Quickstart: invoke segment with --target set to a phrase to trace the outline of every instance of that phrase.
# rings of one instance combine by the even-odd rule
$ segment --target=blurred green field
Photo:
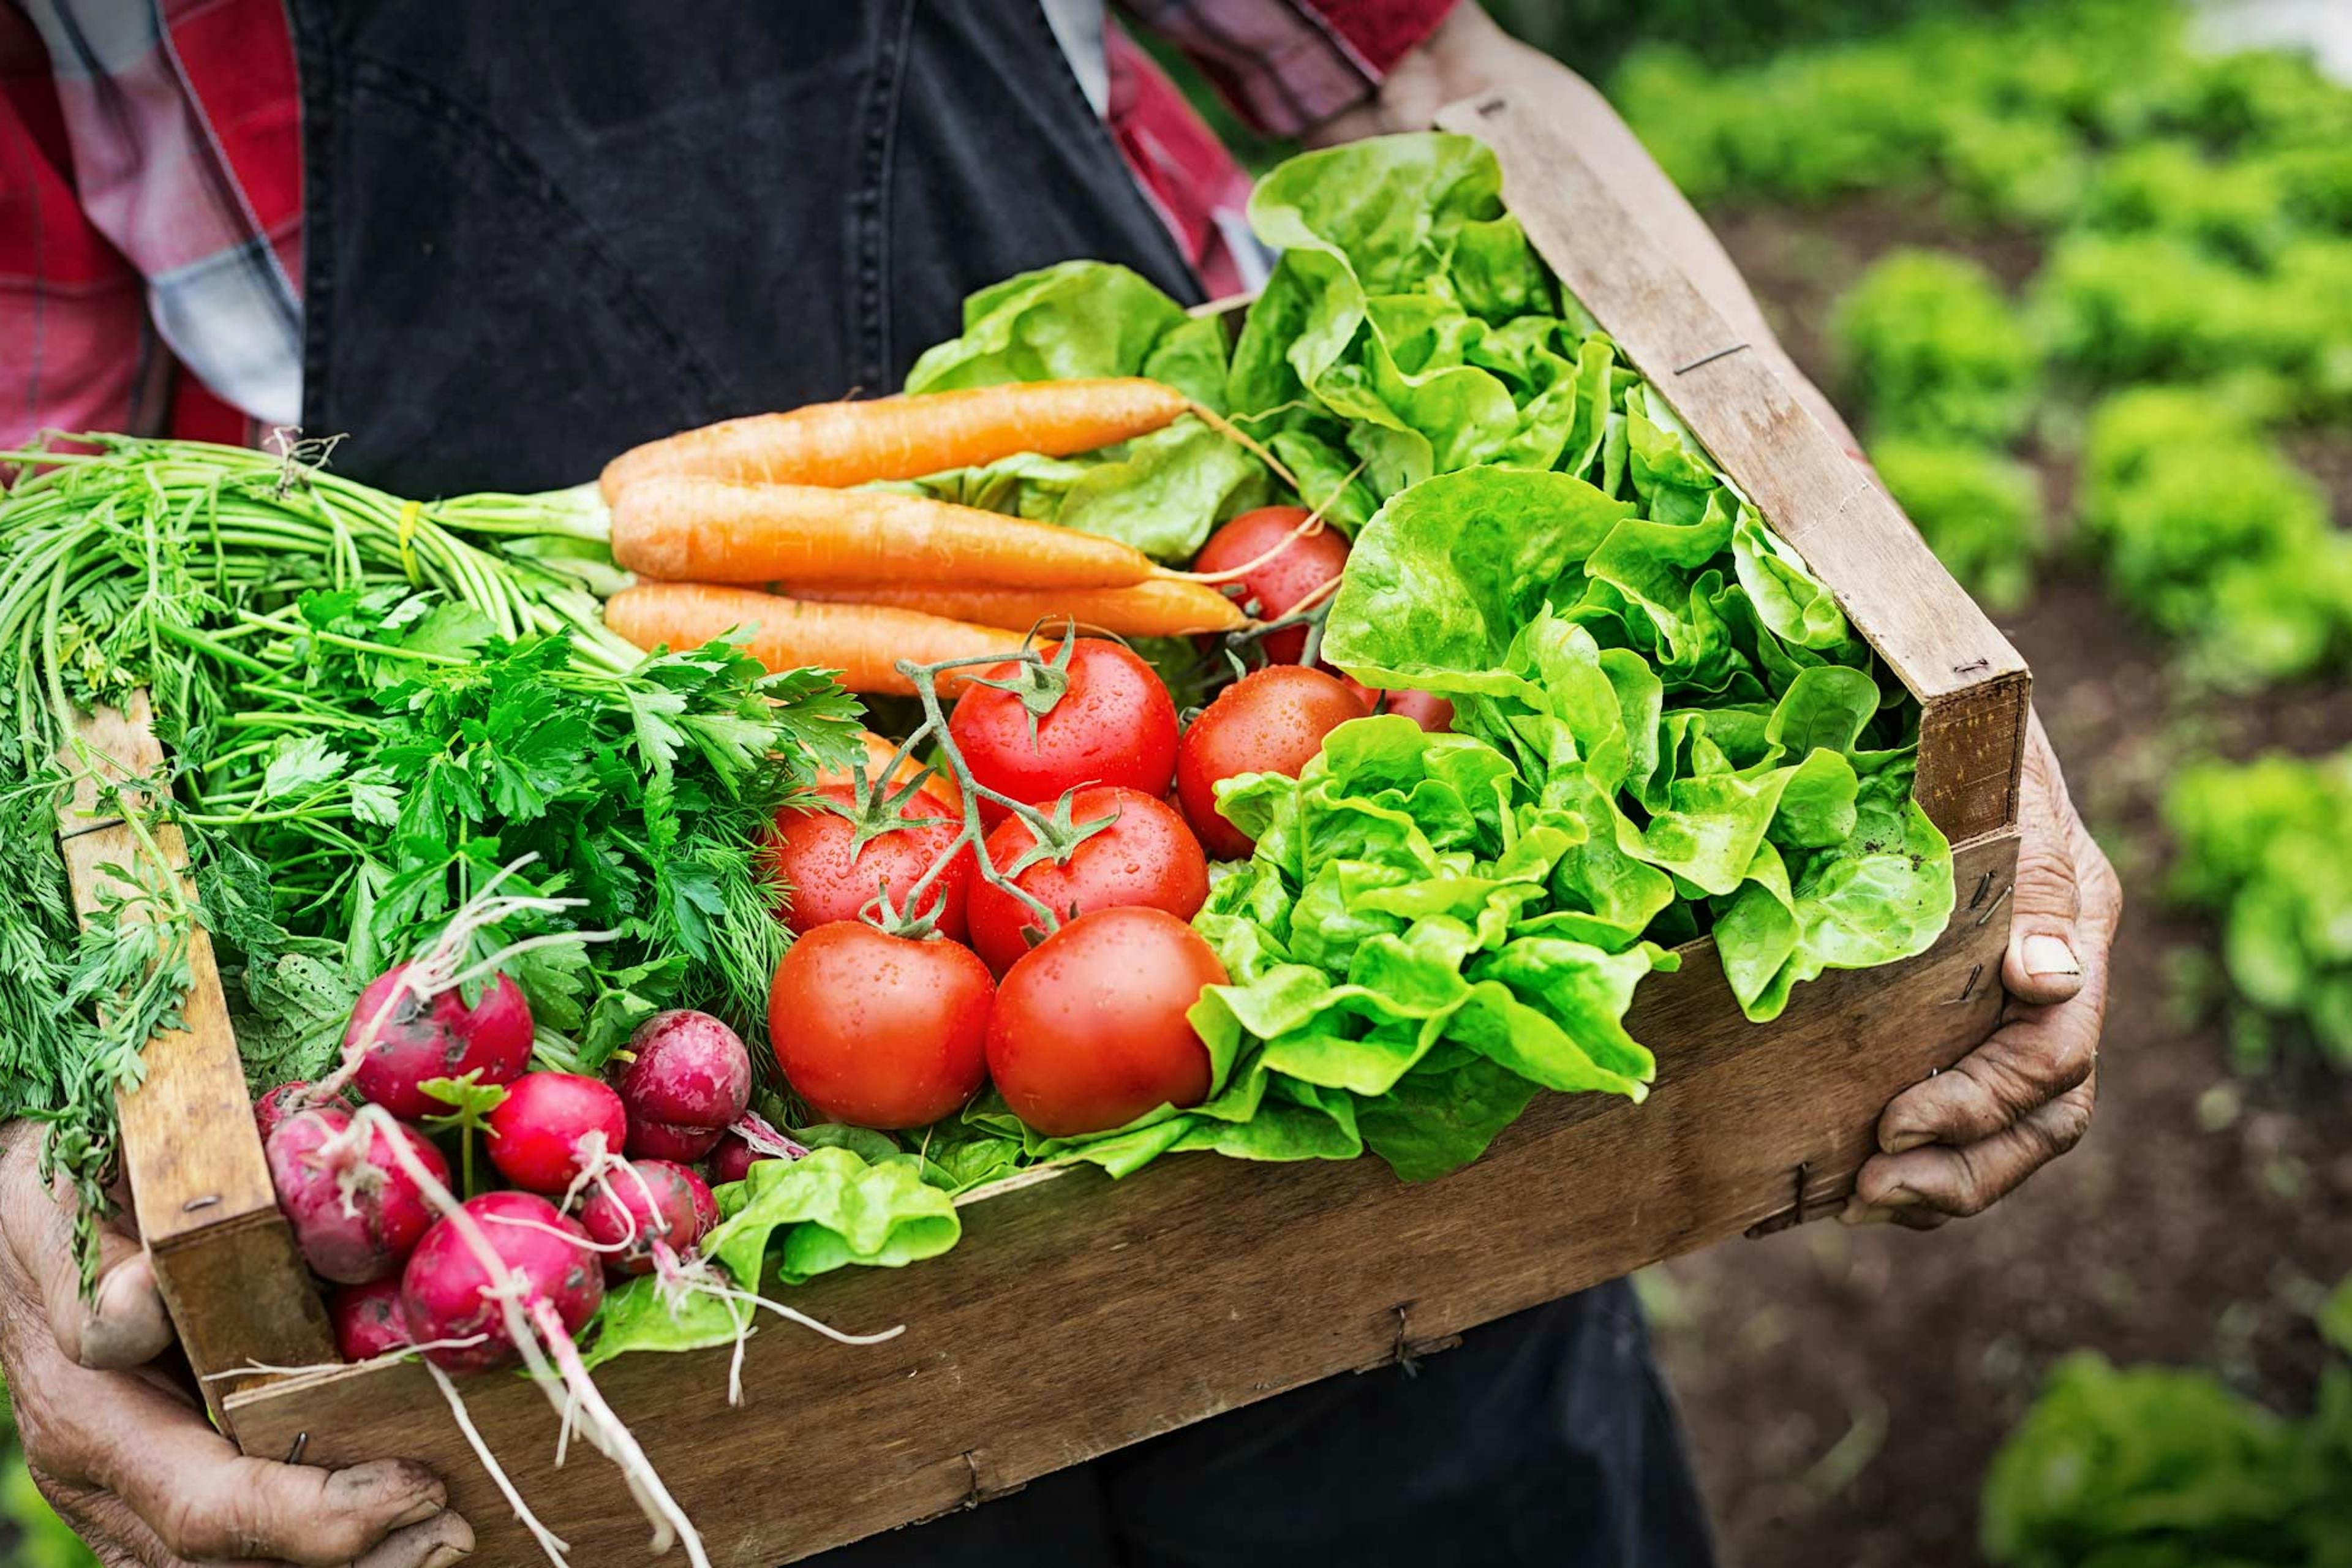
[[[2352,1264],[2352,93],[2297,54],[2206,51],[2186,8],[2147,0],[2075,0],[2026,8],[1917,7],[1873,36],[1798,43],[1741,63],[1717,42],[1636,44],[1608,79],[1620,108],[1722,232],[1795,354],[1855,422],[1891,490],[2025,652],[2075,794],[2123,873],[2131,901],[2114,979],[2098,1124],[2085,1146],[1990,1215],[1928,1237],[1809,1231],[1685,1260],[1650,1284],[1732,1563],[1995,1563],[2029,1568],[2337,1564],[2352,1560],[2352,1295],[2329,1293]]]

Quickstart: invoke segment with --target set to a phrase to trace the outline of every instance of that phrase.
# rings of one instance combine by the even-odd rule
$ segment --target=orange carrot
[[[710,583],[978,582],[1036,588],[1119,587],[1143,582],[1157,572],[1150,559],[1123,542],[1054,525],[893,491],[751,484],[698,478],[661,477],[630,484],[612,509],[613,555],[621,565],[650,578]]]
[[[897,743],[870,731],[861,733],[866,778],[877,789],[900,789],[922,773],[925,763],[918,757],[910,756],[901,761],[895,771],[889,766],[897,752]],[[921,786],[924,793],[933,795],[950,812],[961,814],[962,793],[952,773],[935,770]],[[821,770],[811,782],[816,786],[835,785],[850,786],[856,782],[849,767]]]
[[[605,604],[607,627],[641,648],[697,647],[739,627],[752,627],[747,649],[772,671],[810,667],[840,670],[840,684],[853,691],[914,695],[913,685],[893,667],[901,658],[919,663],[1015,652],[1024,634],[890,607],[810,604],[742,588],[688,583],[646,583],[622,589]],[[949,672],[940,680],[943,691],[961,685],[959,672]]]
[[[1129,377],[1012,384],[872,400],[832,403],[730,420],[646,443],[614,458],[604,470],[601,488],[608,504],[628,485],[655,475],[688,475],[748,481],[848,486],[881,479],[904,479],[991,462],[1025,451],[1066,458],[1165,427],[1191,407],[1184,395],[1155,381]]]
[[[1025,627],[1043,626],[1049,632],[1061,622],[1075,621],[1080,628],[1129,637],[1176,637],[1238,630],[1250,623],[1234,600],[1203,584],[1168,578],[1158,578],[1124,588],[1046,590],[913,584],[777,584],[777,592],[810,600],[887,605],[990,625]]]

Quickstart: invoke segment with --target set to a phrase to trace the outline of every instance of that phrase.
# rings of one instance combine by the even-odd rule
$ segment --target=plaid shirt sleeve
[[[236,437],[246,418],[290,425],[299,416],[300,361],[299,104],[290,45],[278,0],[0,0],[0,340],[26,347],[0,384],[0,440],[12,444],[44,427],[157,430]]]
[[[1133,21],[1184,49],[1240,113],[1263,133],[1279,138],[1297,135],[1364,101],[1377,90],[1391,68],[1432,33],[1453,9],[1456,0],[1119,0]]]

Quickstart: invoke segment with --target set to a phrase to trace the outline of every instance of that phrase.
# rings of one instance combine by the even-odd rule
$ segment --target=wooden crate
[[[1832,1214],[1849,1192],[1885,1103],[1982,1040],[1999,1016],[2029,677],[2021,662],[1885,499],[1537,113],[1497,95],[1449,109],[1440,122],[1486,138],[1500,156],[1509,204],[1563,280],[1834,592],[1853,623],[1922,703],[1918,796],[1956,845],[1959,910],[1933,950],[1908,963],[1803,985],[1776,1025],[1744,1020],[1706,941],[1685,948],[1682,971],[1645,981],[1628,1026],[1658,1047],[1659,1086],[1648,1103],[1545,1094],[1473,1167],[1428,1185],[1400,1184],[1379,1162],[1265,1165],[1203,1155],[1171,1157],[1117,1184],[1089,1168],[1034,1172],[965,1196],[963,1243],[949,1256],[901,1271],[846,1269],[794,1292],[795,1303],[845,1329],[907,1325],[901,1338],[858,1349],[770,1326],[750,1342],[744,1408],[727,1406],[727,1352],[622,1358],[599,1379],[725,1568],[761,1568],[1012,1491],[1034,1477],[1313,1380],[1440,1349],[1465,1329],[1712,1242]],[[197,1370],[331,1360],[332,1352],[271,1199],[208,953],[201,951],[189,1031],[156,1042],[145,1087],[124,1098],[126,1159],[142,1224]],[[334,1465],[399,1454],[437,1468],[481,1537],[475,1563],[520,1565],[537,1560],[419,1368],[404,1366],[215,1385],[218,1415],[248,1454]],[[603,1459],[585,1451],[554,1469],[555,1422],[536,1389],[497,1375],[467,1386],[474,1416],[533,1505],[586,1565],[635,1560],[647,1532]],[[86,896],[100,879],[111,827],[76,817],[67,847]]]

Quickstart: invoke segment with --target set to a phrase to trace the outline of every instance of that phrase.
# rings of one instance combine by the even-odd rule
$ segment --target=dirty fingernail
[[[1881,1149],[1888,1154],[1900,1154],[1921,1147],[1932,1142],[1931,1135],[1923,1131],[1908,1130],[1893,1134],[1883,1141]]]
[[[437,1498],[428,1496],[421,1499],[392,1521],[391,1529],[401,1529],[423,1523],[442,1514],[446,1510],[446,1503]]]
[[[1849,1199],[1838,1217],[1841,1224],[1849,1226],[1860,1226],[1889,1223],[1891,1216],[1887,1211],[1871,1205],[1857,1196]]]
[[[450,1568],[471,1554],[468,1549],[450,1543],[438,1549],[423,1563],[422,1568]]]
[[[1882,1206],[1891,1208],[1906,1207],[1917,1204],[1919,1199],[1917,1194],[1906,1188],[1898,1186],[1888,1189],[1876,1202]]]
[[[2062,938],[2053,935],[2037,934],[2027,938],[2022,945],[2021,955],[2027,973],[2039,977],[2080,975],[2083,972],[2081,965],[2070,945]]]

